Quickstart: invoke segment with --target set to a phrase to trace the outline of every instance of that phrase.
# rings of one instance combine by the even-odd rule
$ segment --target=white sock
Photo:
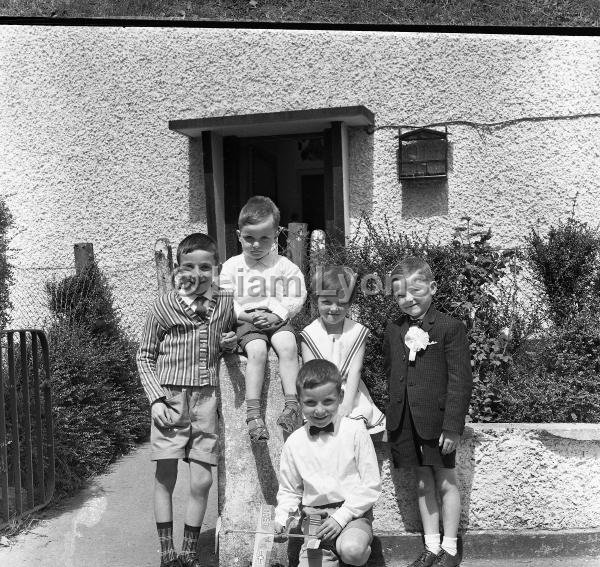
[[[442,541],[441,548],[445,550],[449,554],[454,556],[457,555],[457,538],[452,538],[444,536]]]
[[[424,534],[425,545],[426,549],[435,554],[439,553],[441,549],[440,544],[440,534],[439,533],[435,534]]]

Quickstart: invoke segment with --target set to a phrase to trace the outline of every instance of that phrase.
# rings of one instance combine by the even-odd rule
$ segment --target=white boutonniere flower
[[[410,349],[409,357],[409,361],[414,362],[418,351],[426,349],[426,347],[437,343],[437,341],[430,341],[428,333],[417,326],[411,326],[407,332],[405,338],[405,345]]]

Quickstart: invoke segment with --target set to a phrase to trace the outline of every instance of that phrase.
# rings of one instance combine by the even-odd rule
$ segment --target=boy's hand
[[[240,322],[249,323],[253,323],[256,315],[256,313],[250,313],[244,311],[244,312],[240,313],[237,319],[239,323]]]
[[[171,421],[169,414],[169,409],[164,400],[161,399],[154,402],[151,407],[151,413],[154,424],[159,428],[164,429],[170,428],[172,426]]]
[[[281,543],[279,542],[283,542],[287,540],[286,527],[280,523],[274,520],[273,525],[275,536],[275,541]]]
[[[277,534],[281,534],[286,528],[286,526],[277,521],[275,521],[273,522],[274,532]]]
[[[220,348],[223,350],[232,350],[236,347],[237,343],[237,337],[235,331],[228,331],[230,332],[222,333],[220,341]]]
[[[332,541],[341,533],[342,529],[341,525],[337,521],[331,517],[328,517],[323,523],[315,535],[319,539],[326,541]]]
[[[344,417],[350,415],[351,411],[352,408],[347,405],[343,403],[341,403],[338,408],[338,414],[340,417]]]
[[[457,433],[444,430],[441,435],[439,439],[439,446],[443,455],[448,454],[456,450],[461,436]]]
[[[277,315],[273,313],[269,312],[262,312],[254,321],[254,325],[259,328],[265,330],[278,325],[282,323],[283,320]]]

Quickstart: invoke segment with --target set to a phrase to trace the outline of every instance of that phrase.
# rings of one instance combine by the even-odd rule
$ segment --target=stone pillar
[[[308,262],[307,253],[308,227],[307,223],[289,223],[288,228],[288,247],[291,256],[290,258],[300,269],[306,275]]]
[[[279,366],[276,355],[270,349],[262,395],[264,418],[270,434],[270,440],[265,444],[251,444],[247,433],[244,378],[247,358],[239,355],[224,355],[220,365],[220,414],[218,484],[218,496],[221,525],[219,540],[219,567],[247,567],[251,564],[254,539],[254,534],[227,533],[229,529],[255,531],[261,503],[275,506],[278,483],[279,459],[284,440],[281,428],[277,426],[276,421],[285,403],[278,370]],[[277,544],[273,546],[270,564],[279,563],[287,566],[287,544]]]
[[[77,276],[83,273],[94,263],[94,258],[93,243],[76,243],[74,246],[74,260]]]

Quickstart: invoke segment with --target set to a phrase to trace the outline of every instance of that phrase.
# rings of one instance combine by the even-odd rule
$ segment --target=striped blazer
[[[169,291],[156,300],[148,313],[137,353],[136,360],[141,382],[151,403],[165,395],[161,386],[190,386],[217,385],[221,334],[233,328],[235,321],[233,309],[233,292],[213,286],[213,306],[208,311],[208,321],[195,312],[175,291]]]
[[[423,319],[422,329],[428,333],[431,344],[417,353],[415,362],[409,364],[409,350],[404,341],[409,325],[408,315],[389,322],[384,335],[384,366],[388,383],[389,401],[386,413],[387,429],[394,432],[401,425],[405,399],[408,403],[417,432],[423,439],[437,439],[443,430],[462,434],[472,392],[472,376],[469,346],[464,323],[438,311],[432,306]]]

